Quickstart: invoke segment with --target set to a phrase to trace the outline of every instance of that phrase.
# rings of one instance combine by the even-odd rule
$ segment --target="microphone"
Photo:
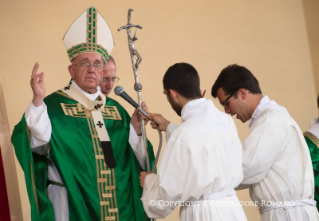
[[[139,110],[146,118],[147,116],[147,114],[131,97],[124,91],[123,87],[119,86],[116,86],[114,90],[114,93],[119,96],[120,96],[129,103],[135,108]]]

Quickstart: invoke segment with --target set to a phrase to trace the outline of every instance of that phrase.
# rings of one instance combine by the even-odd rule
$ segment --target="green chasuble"
[[[116,164],[115,168],[109,168],[104,161],[104,157],[97,129],[92,116],[92,111],[65,93],[61,90],[46,97],[44,101],[47,106],[48,114],[51,121],[52,129],[51,139],[49,143],[51,146],[50,155],[56,166],[66,188],[68,195],[69,221],[106,221],[110,220],[131,221],[144,221],[145,215],[141,201],[142,189],[140,185],[139,176],[141,169],[139,163],[134,154],[129,143],[130,117],[123,107],[116,101],[107,97],[104,107],[100,107],[106,130],[110,139]],[[15,126],[12,137],[12,141],[18,159],[24,171],[28,194],[31,206],[31,215],[33,221],[43,220],[48,221],[54,220],[54,212],[52,204],[46,194],[47,182],[47,172],[46,157],[31,152],[29,134],[24,115],[21,121]],[[152,146],[148,141],[148,149],[151,166],[155,160]],[[102,93],[97,100],[104,100]]]
[[[304,136],[309,149],[314,173],[315,191],[314,197],[317,204],[316,206],[319,211],[319,140],[316,136],[311,133],[307,131],[307,132],[304,133]]]

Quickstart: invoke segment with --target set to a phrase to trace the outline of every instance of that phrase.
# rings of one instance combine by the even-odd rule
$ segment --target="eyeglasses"
[[[230,98],[238,92],[238,90],[235,91],[228,96],[225,100],[225,101],[220,104],[224,107],[224,109],[228,109],[228,105],[226,103]]]
[[[109,78],[104,77],[102,80],[102,82],[106,82],[119,83],[117,82],[121,79],[117,77]]]
[[[100,63],[95,63],[91,64],[87,62],[83,62],[76,64],[72,64],[75,65],[80,66],[78,67],[82,70],[86,70],[91,66],[93,66],[94,69],[98,71],[102,70],[104,66],[104,64]]]

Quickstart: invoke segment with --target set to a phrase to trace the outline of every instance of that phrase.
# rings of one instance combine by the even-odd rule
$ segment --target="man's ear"
[[[171,97],[175,102],[178,98],[178,94],[175,90],[171,89],[169,89],[170,95]]]
[[[240,89],[239,89],[237,94],[238,96],[239,97],[243,100],[247,99],[248,94],[248,90],[242,88]]]
[[[74,66],[70,65],[68,66],[68,70],[70,74],[72,79],[74,79],[74,72],[73,67]]]

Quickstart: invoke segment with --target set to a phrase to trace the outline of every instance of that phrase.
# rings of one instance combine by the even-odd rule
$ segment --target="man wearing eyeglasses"
[[[106,96],[108,96],[112,90],[114,86],[114,84],[118,82],[120,80],[119,79],[116,75],[116,64],[114,58],[111,56],[109,56],[108,60],[104,66],[104,72],[103,74],[99,85],[102,93]],[[131,123],[131,124],[134,128],[134,130],[138,133],[132,133],[130,134],[132,142],[133,143],[137,143],[136,140],[140,140],[140,138],[136,138],[136,134],[140,135],[141,134],[140,125],[137,121],[139,121],[140,118],[136,116],[140,115],[138,110],[135,110],[132,116]],[[140,142],[137,142],[141,145],[137,148],[133,148],[133,152],[134,151],[136,156],[140,163],[142,168],[144,168],[145,164],[145,151]],[[146,111],[147,111],[147,107],[145,102],[142,102],[141,107]],[[137,144],[133,145],[131,146],[137,146],[135,145]],[[144,116],[143,118],[140,119],[144,119]]]
[[[283,221],[298,220],[308,221],[319,220],[318,212],[315,206],[314,195],[314,181],[311,161],[309,151],[299,127],[289,114],[286,109],[262,94],[258,81],[250,71],[245,67],[234,64],[223,69],[214,84],[211,93],[214,98],[218,97],[219,101],[224,108],[226,113],[236,117],[244,123],[251,119],[249,123],[250,132],[247,138],[243,142],[243,169],[244,177],[239,189],[244,188],[249,188],[252,200],[258,202],[262,221],[277,220]]]
[[[108,96],[112,90],[114,86],[114,84],[118,82],[119,80],[119,79],[116,75],[116,65],[113,57],[111,56],[110,56],[104,68],[105,70],[105,75],[103,76],[101,81],[99,85],[101,89],[101,92],[106,96]]]
[[[67,221],[90,220],[116,220],[137,221],[144,220],[145,214],[140,198],[142,194],[142,190],[139,185],[139,174],[145,165],[145,151],[141,146],[141,140],[138,136],[141,132],[140,121],[142,117],[135,112],[131,118],[120,104],[114,100],[103,95],[99,86],[102,77],[105,73],[104,66],[114,46],[112,35],[107,24],[97,10],[93,7],[89,7],[73,24],[63,38],[71,64],[67,67],[72,79],[71,83],[44,98],[45,94],[44,73],[38,73],[39,63],[35,64],[31,76],[30,83],[33,93],[33,99],[19,124],[15,127],[12,138],[17,157],[24,171],[31,209],[31,220]],[[153,147],[149,144],[150,164],[154,161]]]
[[[158,126],[160,130],[166,132],[166,144],[159,163],[159,175],[141,172],[140,180],[143,187],[143,194],[142,198],[144,209],[151,218],[162,219],[174,210],[177,205],[181,205],[180,216],[180,221],[211,221],[215,220],[224,221],[247,221],[246,217],[234,190],[240,183],[242,179],[241,156],[241,145],[234,122],[231,118],[216,108],[212,101],[202,97],[200,90],[200,80],[196,69],[188,63],[178,63],[171,66],[166,72],[163,78],[164,93],[173,110],[180,116],[182,122],[179,126],[171,123],[159,114],[148,114],[149,118],[153,120],[152,127]]]

